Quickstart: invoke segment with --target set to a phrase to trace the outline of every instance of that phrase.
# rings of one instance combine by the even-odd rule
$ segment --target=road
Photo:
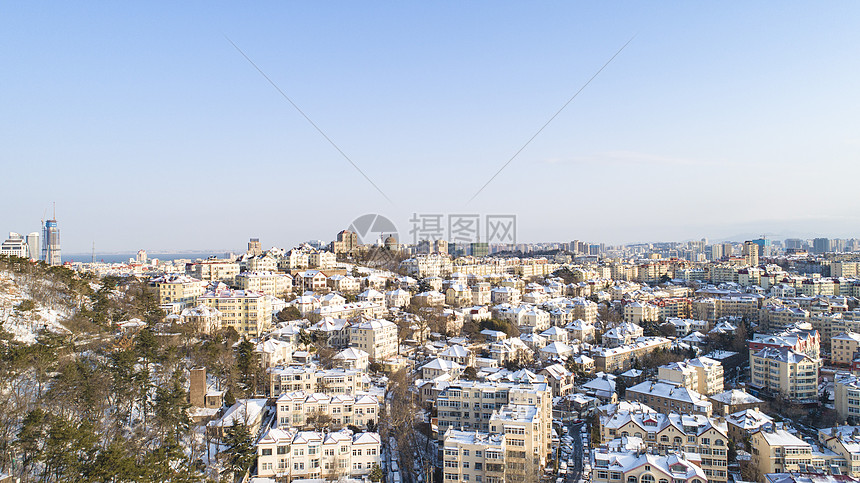
[[[582,477],[583,461],[583,448],[581,428],[585,422],[574,424],[569,421],[565,425],[568,429],[568,434],[572,439],[572,450],[567,459],[563,460],[567,462],[571,457],[573,460],[573,465],[568,465],[566,474],[564,476],[566,483],[576,483]],[[553,480],[561,476],[561,474],[557,474]]]

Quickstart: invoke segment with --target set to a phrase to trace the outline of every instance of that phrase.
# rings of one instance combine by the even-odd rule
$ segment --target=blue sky
[[[362,213],[386,214],[406,232],[410,213],[516,213],[520,241],[652,241],[751,234],[854,236],[860,234],[860,197],[856,196],[860,154],[860,50],[860,4],[768,2],[726,4],[617,2],[275,2],[245,6],[199,2],[190,4],[93,2],[83,5],[59,3],[6,3],[0,16],[0,193],[4,207],[0,230],[34,232],[46,208],[55,200],[65,252],[87,252],[94,240],[98,251],[241,248],[252,235],[284,248],[307,239],[328,239]],[[329,145],[225,39],[226,35],[247,53],[394,202],[389,203]],[[473,202],[468,199],[633,35],[635,39]]]

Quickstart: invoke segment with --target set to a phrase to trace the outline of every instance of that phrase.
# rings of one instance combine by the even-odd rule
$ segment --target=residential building
[[[630,401],[638,401],[664,414],[675,412],[686,414],[700,414],[711,416],[713,409],[713,404],[700,394],[685,387],[663,382],[646,381],[626,389],[625,398]]]
[[[361,371],[366,371],[369,363],[369,354],[366,352],[360,349],[348,347],[335,354],[333,358],[334,364],[338,367],[345,369],[353,369]]]
[[[373,426],[378,422],[380,405],[378,398],[373,395],[329,395],[322,393],[314,393],[303,391],[294,391],[281,394],[276,401],[276,407],[278,426],[282,428],[291,427],[302,429],[306,429],[318,424],[325,418],[330,418],[329,426],[336,430],[349,425],[357,426],[363,429],[367,429],[368,425]]]
[[[311,365],[293,365],[289,366],[272,368],[267,371],[269,378],[269,396],[277,397],[284,393],[294,391],[319,392],[332,395],[355,394],[366,392],[369,388],[370,380],[364,371],[356,369],[343,369],[343,368],[323,370]]]
[[[204,305],[198,305],[198,306],[184,309],[180,314],[180,322],[196,329],[196,331],[207,334],[213,334],[219,331],[222,327],[222,318],[223,314],[217,309]]]
[[[507,448],[505,444],[505,437],[504,433],[490,434],[486,432],[470,431],[462,431],[451,428],[444,434],[442,447],[443,467],[443,481],[451,482],[505,483],[506,479],[506,458]]]
[[[703,415],[677,414],[679,413],[664,414],[645,412],[634,413],[626,411],[617,411],[613,415],[600,417],[600,429],[601,441],[605,444],[617,438],[633,438],[642,442],[644,446],[656,454],[683,453],[699,455],[701,466],[709,482],[727,482],[727,452],[730,442],[725,422],[720,419],[709,418]]]
[[[768,347],[754,353],[751,351],[750,357],[751,377],[750,386],[762,390],[766,390],[775,394],[781,394],[790,400],[803,403],[817,400],[818,374],[818,363],[807,355],[786,347],[778,348],[772,348]]]
[[[313,431],[299,431],[288,428],[274,427],[267,430],[256,446],[257,462],[257,476],[263,478],[273,478],[279,481],[292,481],[300,479],[309,479],[335,481],[343,477],[356,478],[368,477],[374,466],[381,465],[381,440],[378,433],[368,432],[354,434],[349,430],[344,430],[326,433]]]
[[[368,353],[370,361],[381,361],[397,354],[398,350],[397,327],[394,323],[383,319],[377,319],[377,320],[365,321],[355,324],[350,327],[350,345],[361,349]]]
[[[638,338],[643,337],[644,329],[640,326],[634,323],[624,322],[604,333],[602,338],[604,346],[611,348],[631,344]]]
[[[847,331],[831,338],[831,359],[834,364],[841,365],[850,365],[857,357],[858,350],[860,350],[860,333]]]
[[[709,400],[714,404],[714,414],[726,416],[743,410],[755,408],[763,404],[762,400],[742,390],[732,389],[727,391],[709,396]]]
[[[703,470],[699,465],[684,458],[683,454],[674,453],[663,455],[652,454],[642,451],[633,451],[627,450],[619,451],[601,450],[594,453],[594,465],[591,472],[591,482],[596,483],[616,483],[620,482],[635,483],[705,483],[708,479]]]
[[[860,426],[835,426],[828,428],[822,428],[818,429],[818,440],[822,446],[836,453],[840,458],[834,458],[834,462],[840,469],[840,473],[846,475],[856,478],[860,478]]]
[[[765,426],[773,423],[773,418],[764,413],[757,408],[751,408],[736,412],[726,416],[726,422],[729,436],[732,441],[742,441],[753,433]]]
[[[552,390],[547,383],[480,382],[476,381],[458,381],[453,383],[448,383],[439,389],[435,399],[438,415],[439,434],[441,439],[449,428],[477,431],[490,432],[490,419],[494,411],[508,404],[518,404],[533,405],[541,409],[540,414],[544,421],[544,428],[548,437],[551,430]],[[426,391],[432,392],[433,388],[427,388]]]
[[[671,363],[658,368],[658,378],[670,381],[698,392],[706,396],[723,392],[723,369],[720,362],[706,357],[701,357],[695,359]]]
[[[860,377],[844,372],[836,374],[834,380],[835,387],[834,390],[834,404],[840,421],[846,421],[849,417],[854,421],[860,420]]]
[[[198,297],[199,303],[220,311],[222,315],[221,322],[223,327],[232,327],[241,336],[252,338],[257,337],[270,327],[272,323],[272,311],[270,299],[260,292],[225,289],[220,289],[207,292]]]
[[[186,274],[197,279],[209,282],[218,281],[228,284],[233,284],[236,276],[240,273],[240,268],[239,264],[232,260],[224,259],[214,259],[214,258],[187,264],[185,268]]]
[[[566,396],[572,392],[574,383],[574,374],[561,364],[557,363],[548,366],[540,370],[539,374],[545,376],[552,389],[553,397]]]
[[[150,282],[155,288],[158,294],[159,305],[163,307],[170,306],[175,306],[180,311],[185,308],[197,305],[198,297],[204,293],[206,284],[202,281],[198,279],[184,275],[165,275],[152,279]]]
[[[796,472],[812,466],[812,448],[810,444],[800,439],[784,429],[779,429],[771,424],[765,425],[751,435],[752,462],[757,469],[759,474],[763,475],[771,473]],[[763,477],[759,481],[763,481]]]
[[[601,347],[594,350],[591,355],[594,360],[595,369],[599,371],[610,372],[621,372],[631,369],[636,360],[649,354],[657,350],[668,350],[671,345],[671,340],[660,337],[639,337],[632,344],[609,348],[605,348]]]
[[[542,414],[545,410],[541,405],[509,404],[493,411],[489,421],[490,429],[489,433],[503,435],[506,449],[505,459],[506,473],[504,481],[521,482],[532,482],[540,478],[547,461],[547,457],[552,450],[550,425],[545,422],[552,416]]]
[[[286,274],[274,272],[242,272],[235,276],[235,283],[240,289],[244,290],[261,292],[267,295],[276,296],[281,296],[292,290],[292,277]]]

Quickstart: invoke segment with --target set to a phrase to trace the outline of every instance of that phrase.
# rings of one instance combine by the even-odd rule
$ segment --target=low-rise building
[[[540,370],[538,374],[546,376],[547,380],[552,388],[553,395],[554,397],[565,396],[572,392],[574,383],[574,374],[563,366],[562,364],[557,363],[548,366]]]
[[[595,368],[600,371],[609,372],[618,372],[625,371],[633,367],[635,361],[657,350],[667,350],[671,345],[671,340],[661,337],[639,337],[631,344],[619,346],[611,348],[598,348],[592,352]]]
[[[658,367],[658,378],[676,383],[705,395],[710,395],[722,392],[724,383],[723,370],[721,362],[705,357],[673,363]]]
[[[664,414],[675,412],[686,414],[700,414],[711,416],[713,409],[711,402],[697,392],[682,386],[663,382],[653,382],[647,381],[626,389],[625,396],[627,400],[640,402]]]
[[[831,338],[831,359],[834,364],[849,366],[857,357],[860,346],[860,333],[845,331]]]
[[[281,394],[276,401],[276,408],[278,427],[284,428],[291,427],[302,429],[314,427],[316,425],[335,429],[339,429],[349,425],[353,425],[366,429],[368,425],[373,426],[378,422],[380,403],[375,395],[330,395],[322,393],[312,393],[304,391],[295,391]]]
[[[764,401],[742,390],[732,389],[727,391],[709,396],[709,400],[714,404],[714,414],[726,416],[733,413],[747,409],[751,409],[760,406]]]
[[[856,478],[860,478],[860,427],[856,426],[838,426],[829,428],[820,428],[818,431],[818,440],[822,446],[838,454],[841,458],[836,458],[834,462],[839,466],[841,474],[850,476]]]
[[[798,438],[786,430],[776,428],[773,424],[764,426],[751,435],[752,462],[758,470],[761,475],[771,473],[794,472],[800,471],[812,466],[812,449],[810,444]]]
[[[235,283],[241,290],[256,291],[261,292],[267,295],[278,296],[284,295],[292,290],[292,277],[286,274],[274,272],[242,272],[235,276]]]
[[[683,455],[674,453],[663,455],[652,454],[642,451],[633,451],[625,450],[619,451],[601,450],[594,453],[594,465],[591,472],[591,482],[596,483],[616,483],[620,482],[635,483],[703,483],[709,481],[703,470],[696,462],[687,460]]]
[[[719,419],[714,419],[701,415],[663,414],[648,412],[633,413],[625,411],[619,411],[610,416],[601,416],[600,421],[600,433],[602,443],[607,443],[617,438],[634,438],[655,453],[663,454],[680,452],[699,455],[699,464],[710,482],[727,482],[727,452],[730,442],[725,422]]]
[[[773,419],[769,416],[756,408],[751,409],[745,409],[726,416],[726,421],[729,437],[734,441],[742,441],[753,433],[757,431],[765,425],[773,423]]]
[[[834,404],[840,421],[844,421],[850,418],[856,419],[860,418],[860,377],[847,373],[837,373],[834,379],[835,388],[834,389]]]
[[[299,479],[317,479],[324,478],[330,481],[338,480],[343,477],[360,478],[368,476],[375,466],[380,465],[382,452],[381,440],[378,434],[373,432],[355,433],[347,430],[325,433],[313,431],[300,431],[278,427],[269,429],[257,443],[256,447],[257,461],[257,477],[274,478],[280,481],[291,481]]]

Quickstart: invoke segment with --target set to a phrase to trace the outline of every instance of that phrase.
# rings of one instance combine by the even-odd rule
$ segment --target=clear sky
[[[4,2],[0,8],[0,161],[1,231],[37,231],[42,216],[55,200],[65,253],[88,252],[94,240],[98,251],[242,248],[249,237],[261,237],[264,246],[289,246],[308,239],[330,239],[359,215],[373,212],[388,215],[405,234],[410,213],[517,214],[519,241],[654,241],[743,234],[860,236],[860,2],[350,2],[283,2],[246,4],[127,2]],[[392,200],[389,204],[224,38],[233,40]],[[472,202],[468,199],[633,35],[629,46]]]

